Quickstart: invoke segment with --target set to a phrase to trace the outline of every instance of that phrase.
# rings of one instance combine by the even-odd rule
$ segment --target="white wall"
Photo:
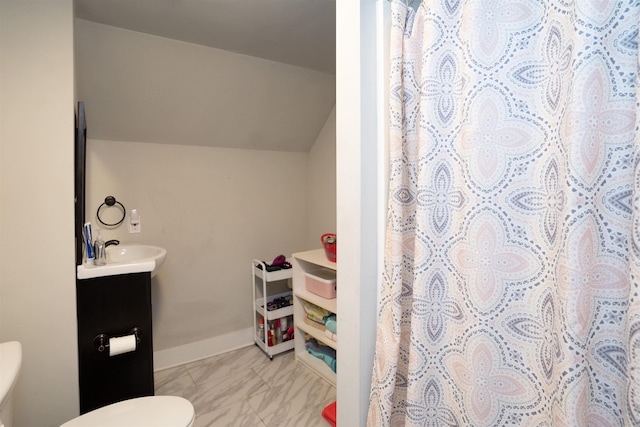
[[[92,137],[97,139],[258,149],[308,152],[335,103],[335,76],[262,59],[81,20],[77,20],[77,75],[79,99],[85,101],[91,120]]]
[[[129,234],[126,225],[102,232],[104,240],[116,238],[123,242],[142,242],[166,247],[168,254],[164,265],[153,281],[152,291],[154,314],[154,350],[158,351],[189,344],[229,333],[242,331],[252,326],[250,261],[255,258],[271,262],[275,256],[306,249],[306,185],[307,153],[298,153],[128,142],[90,140],[88,142],[87,218],[98,227],[95,211],[107,195],[113,195],[129,209],[136,208],[142,217],[142,234]],[[106,222],[114,222],[112,215],[119,212],[115,207],[103,212]],[[247,334],[244,343],[250,343],[253,335]],[[89,124],[92,112],[87,111]]]
[[[325,233],[336,233],[336,113],[334,108],[329,116],[309,153],[308,172],[308,187],[307,202],[308,208],[307,249],[321,248],[320,237]]]
[[[384,102],[379,89],[378,79],[384,67],[381,51],[382,29],[376,10],[387,7],[387,0],[367,0],[363,1],[337,1],[337,106],[337,232],[340,243],[338,254],[338,322],[340,326],[339,370],[337,392],[339,426],[365,426],[369,400],[371,376],[375,344],[377,292],[379,280],[379,249],[383,239],[380,215],[384,215],[382,202],[385,192],[378,175],[385,173],[380,167],[384,156],[379,123],[379,105]]]
[[[72,0],[41,1],[29,0],[0,0],[0,86],[2,90],[0,101],[0,266],[0,341],[17,340],[23,344],[23,366],[15,393],[14,426],[56,426],[78,414],[78,392],[75,296],[73,154],[74,129],[73,11]]]
[[[269,262],[276,256],[319,247],[319,233],[335,230],[335,108],[309,153],[281,152],[95,140],[88,140],[87,219],[101,229],[103,238],[160,245],[168,249],[167,261],[153,281],[154,327],[154,345],[157,369],[192,360],[251,342],[251,295],[248,262],[255,257]],[[142,217],[142,234],[128,234],[126,223],[118,227],[105,227],[98,223],[95,213],[107,195],[113,195],[129,209],[137,208]],[[117,222],[120,211],[115,208],[102,208],[100,217],[107,223]]]

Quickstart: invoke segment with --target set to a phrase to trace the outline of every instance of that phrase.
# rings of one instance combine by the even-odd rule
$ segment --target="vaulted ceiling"
[[[328,73],[335,74],[335,45],[336,41],[335,0],[76,0],[76,16],[82,19],[122,28],[235,52]]]
[[[335,104],[335,0],[75,0],[76,26],[76,70],[77,92],[87,109],[89,138],[114,140],[289,151],[309,151]]]

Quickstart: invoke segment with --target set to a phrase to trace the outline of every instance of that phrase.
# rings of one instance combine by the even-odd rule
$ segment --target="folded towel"
[[[305,346],[308,352],[312,355],[322,360],[336,373],[336,352],[333,348],[323,345],[319,344],[315,338],[310,338],[305,342]]]
[[[310,326],[323,332],[326,330],[324,323],[320,323],[306,316],[304,319],[304,323]]]
[[[329,339],[335,342],[337,342],[337,335],[329,330],[330,329],[326,329],[325,332],[325,336]]]
[[[317,306],[303,299],[301,299],[302,304],[308,318],[309,318],[320,323],[324,323],[324,317],[329,315],[332,313],[327,310]]]
[[[330,314],[329,316],[325,316],[323,319],[325,325],[327,329],[335,334],[337,334],[337,322],[336,315],[334,314]]]

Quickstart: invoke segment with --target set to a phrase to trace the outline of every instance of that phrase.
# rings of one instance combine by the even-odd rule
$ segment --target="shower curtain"
[[[384,270],[368,418],[368,426],[640,426],[640,182],[638,126],[638,0],[425,0],[415,11],[398,0],[391,1],[390,126],[390,186]]]

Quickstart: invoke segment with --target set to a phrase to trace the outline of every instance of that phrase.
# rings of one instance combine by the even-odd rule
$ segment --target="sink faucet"
[[[105,242],[105,248],[111,245],[119,245],[119,240],[113,239],[114,240],[109,240]]]

